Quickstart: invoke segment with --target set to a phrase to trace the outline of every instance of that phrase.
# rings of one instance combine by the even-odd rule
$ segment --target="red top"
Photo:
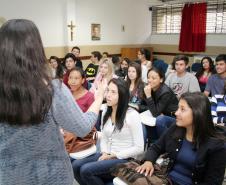
[[[83,96],[76,100],[77,103],[83,112],[86,112],[90,106],[94,101],[94,97],[93,93],[92,93],[88,91],[87,92],[84,96]]]
[[[70,71],[67,71],[63,76],[63,81],[66,86],[70,89],[70,86],[68,84],[68,80]]]

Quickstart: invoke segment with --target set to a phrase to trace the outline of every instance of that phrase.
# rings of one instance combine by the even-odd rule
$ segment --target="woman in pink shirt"
[[[209,77],[213,74],[215,73],[213,61],[210,57],[206,56],[202,58],[201,62],[201,66],[200,70],[196,73],[196,76],[198,80],[201,91],[202,93],[205,89],[205,87]]]

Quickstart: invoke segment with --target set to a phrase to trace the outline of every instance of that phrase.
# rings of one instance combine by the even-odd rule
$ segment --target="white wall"
[[[45,46],[59,46],[65,45],[66,41],[65,36],[67,28],[66,24],[67,26],[65,14],[66,8],[66,0],[10,0],[0,0],[0,15],[8,19],[19,18],[23,18],[32,20],[38,27],[40,31],[43,42]]]
[[[150,43],[152,44],[156,44],[173,45],[179,45],[179,38],[180,38],[179,34],[174,34],[170,35],[151,35]],[[209,46],[221,46],[226,47],[226,41],[225,43],[226,38],[226,34],[207,34],[206,41],[206,45]]]
[[[147,43],[150,39],[151,28],[150,13],[148,10],[148,5],[146,0],[68,0],[0,0],[0,16],[7,18],[5,19],[20,18],[32,19],[38,27],[42,36],[43,42],[46,47],[72,45],[103,45],[107,44],[111,45],[116,44],[140,44]],[[101,41],[91,41],[91,23],[101,23]],[[74,15],[74,22],[76,26],[74,35],[75,41],[70,42],[70,33],[67,25],[73,17]],[[121,26],[125,24],[125,32],[121,32]]]
[[[76,43],[80,45],[91,45],[114,44],[141,44],[146,43],[150,40],[151,27],[150,12],[148,9],[148,5],[146,0],[76,0],[76,22],[77,26],[76,35]],[[91,23],[97,23],[101,24],[101,41],[91,41]],[[125,32],[121,31],[121,25],[125,25]]]
[[[67,30],[65,13],[66,11],[66,0],[0,0],[0,16],[7,18],[5,19],[22,18],[29,19],[35,22],[38,27],[40,31],[43,42],[45,46],[60,46],[65,45],[66,41],[64,36]]]

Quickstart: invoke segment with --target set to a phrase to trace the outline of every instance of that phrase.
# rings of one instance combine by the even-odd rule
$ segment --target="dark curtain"
[[[198,52],[205,51],[206,45],[206,20],[207,4],[205,3],[199,3],[197,4],[185,4],[185,5],[182,11],[182,15],[181,30],[180,35],[179,50],[181,51]]]

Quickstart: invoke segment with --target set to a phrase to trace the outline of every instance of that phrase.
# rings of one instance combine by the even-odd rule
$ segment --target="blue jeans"
[[[117,164],[127,162],[127,160],[121,159],[115,159],[98,161],[98,158],[103,154],[97,153],[93,155],[83,159],[77,160],[72,161],[72,165],[74,173],[74,176],[77,181],[80,185],[102,185],[106,184],[106,182],[112,181],[114,177],[110,175],[110,168]]]
[[[168,116],[162,115],[158,115],[160,116],[156,117],[156,130],[158,138],[176,121],[175,118]]]

